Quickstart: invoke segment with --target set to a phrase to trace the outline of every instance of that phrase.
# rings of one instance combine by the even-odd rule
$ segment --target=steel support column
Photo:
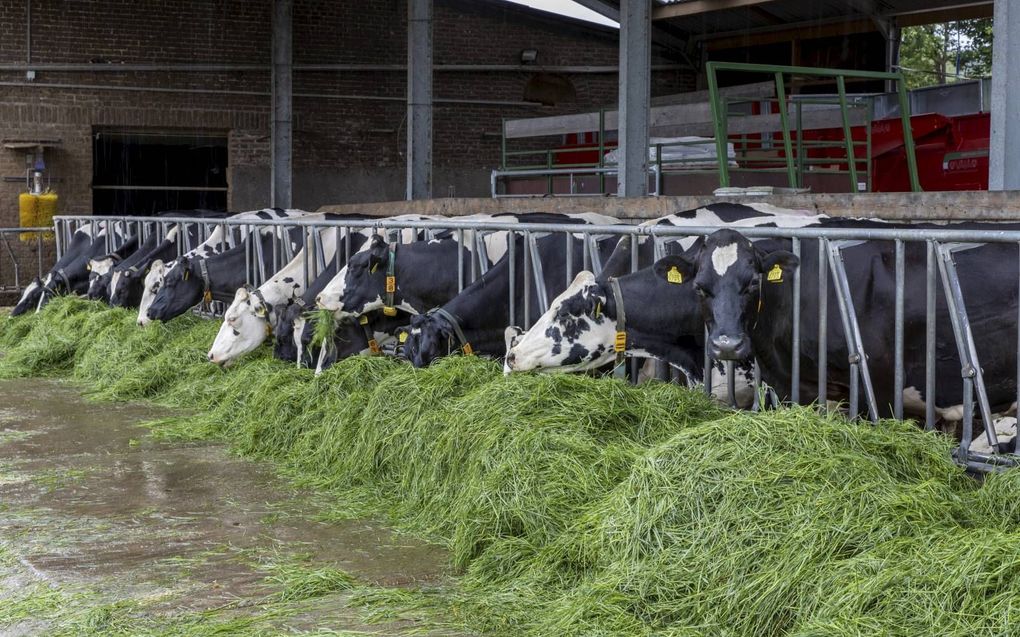
[[[408,0],[408,30],[407,151],[406,155],[407,165],[406,198],[412,200],[432,198],[432,146],[433,132],[432,128],[433,76],[432,20],[433,6],[432,0]]]
[[[272,28],[272,99],[271,162],[271,203],[273,207],[292,208],[292,21],[293,9],[292,0],[274,0],[274,7]]]
[[[650,54],[651,0],[623,0],[620,13],[619,94],[619,136],[620,158],[617,195],[628,197],[645,196],[648,189],[648,133],[650,102]]]
[[[991,129],[989,183],[989,190],[1020,190],[1020,116],[1020,5],[1010,0],[996,0],[994,7],[994,34],[991,105]]]

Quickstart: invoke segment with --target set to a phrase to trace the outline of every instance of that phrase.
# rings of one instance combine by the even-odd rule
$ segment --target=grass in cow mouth
[[[307,319],[314,322],[314,327],[311,342],[313,346],[320,347],[325,343],[331,342],[337,326],[336,316],[332,311],[324,309],[318,309],[305,313]]]
[[[497,364],[475,357],[450,357],[422,370],[382,357],[355,357],[317,376],[271,359],[265,349],[225,371],[203,361],[217,325],[188,317],[154,330],[137,330],[126,313],[71,299],[59,299],[40,314],[0,325],[0,375],[57,374],[90,381],[98,395],[119,399],[146,398],[196,409],[196,414],[160,423],[155,430],[176,436],[224,438],[245,454],[271,458],[288,473],[343,500],[349,492],[368,497],[397,524],[448,545],[460,577],[456,591],[427,601],[450,621],[497,634],[770,635],[1003,634],[1020,619],[1020,471],[990,477],[979,487],[949,461],[949,442],[904,423],[860,425],[798,407],[759,414],[724,412],[698,392],[659,383],[637,388],[609,379],[555,375],[501,375]],[[416,594],[366,595],[380,614],[427,603]],[[291,583],[307,591],[346,586],[343,576],[312,570]]]

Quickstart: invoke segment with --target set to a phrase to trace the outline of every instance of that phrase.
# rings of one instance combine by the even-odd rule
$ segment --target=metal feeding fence
[[[36,276],[40,277],[44,274],[43,264],[44,242],[53,229],[49,227],[30,227],[26,228],[0,228],[0,293],[22,293],[28,282]]]
[[[997,343],[999,351],[1015,352],[1014,366],[1005,377],[992,379],[998,388],[1010,382],[1020,403],[1020,231],[895,228],[804,228],[746,227],[738,231],[750,239],[789,239],[791,251],[803,260],[792,276],[792,350],[790,360],[791,391],[788,400],[794,403],[816,402],[824,409],[831,396],[831,355],[834,349],[825,329],[817,329],[816,378],[817,395],[802,395],[802,321],[814,318],[816,326],[828,326],[837,314],[847,348],[848,389],[837,400],[845,399],[850,417],[866,417],[874,421],[884,412],[898,419],[904,418],[906,275],[924,278],[923,362],[915,355],[907,363],[924,368],[924,426],[935,428],[939,345],[936,314],[940,287],[954,337],[949,347],[959,357],[962,392],[957,403],[942,396],[941,404],[959,404],[962,436],[955,460],[975,470],[986,470],[1017,464],[1016,454],[977,454],[970,452],[976,410],[992,450],[998,443],[992,408],[979,358],[957,265],[958,256],[986,246],[1016,246],[1017,267],[1010,282],[997,281],[998,289],[1009,290],[994,321],[1009,326],[1017,338],[1012,351]],[[537,301],[539,314],[548,310],[550,299],[537,240],[548,235],[563,235],[567,267],[564,287],[572,281],[576,244],[580,240],[583,267],[599,275],[603,266],[598,248],[598,241],[625,238],[630,242],[630,271],[639,269],[639,241],[652,239],[656,260],[667,254],[667,244],[682,238],[710,235],[721,227],[698,227],[521,223],[445,220],[414,221],[386,219],[229,219],[63,216],[55,218],[58,254],[62,254],[74,231],[84,224],[121,225],[122,233],[106,232],[109,250],[134,233],[143,241],[151,231],[163,236],[175,225],[186,239],[188,227],[198,227],[198,242],[210,236],[218,227],[223,247],[245,245],[248,284],[259,286],[297,254],[304,254],[305,281],[311,280],[328,267],[321,241],[325,232],[336,232],[336,246],[347,246],[343,253],[349,257],[352,235],[366,230],[389,235],[396,240],[413,235],[415,240],[430,239],[440,232],[452,233],[462,245],[471,246],[476,257],[465,267],[463,251],[458,253],[459,290],[489,269],[483,237],[494,232],[510,232],[507,257],[509,261],[508,316],[511,323],[521,302],[525,317],[530,316],[532,291]],[[876,241],[892,262],[893,292],[867,311],[885,315],[891,305],[892,360],[892,405],[879,405],[861,323],[862,308],[856,306],[846,266],[855,247]],[[264,262],[260,241],[241,242],[250,233],[268,227],[279,242],[271,264]],[[806,290],[817,294],[816,317],[802,316],[802,299]],[[713,367],[706,348],[704,374],[706,392],[712,385]],[[294,229],[299,230],[300,248],[291,247]],[[193,247],[185,238],[178,248],[179,255]],[[516,293],[519,275],[525,291],[520,299]],[[917,257],[911,262],[918,271],[909,272],[907,254]],[[830,292],[837,298],[836,308],[830,308]],[[755,364],[755,385],[761,381]],[[339,248],[334,259],[342,266]],[[727,371],[732,388],[732,364]],[[524,252],[518,266],[517,249]],[[922,328],[913,321],[911,330]]]

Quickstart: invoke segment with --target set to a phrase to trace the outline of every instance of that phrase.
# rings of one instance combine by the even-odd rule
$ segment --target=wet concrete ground
[[[137,423],[168,414],[153,406],[85,402],[79,388],[53,380],[0,381],[0,636],[43,634],[76,613],[66,606],[129,608],[128,616],[151,623],[228,612],[228,619],[254,619],[252,626],[291,633],[324,629],[394,635],[424,628],[404,619],[367,626],[364,609],[352,607],[350,591],[334,592],[301,605],[274,606],[266,603],[288,586],[285,573],[306,573],[328,568],[352,575],[359,590],[428,589],[445,583],[446,552],[369,521],[316,522],[321,506],[312,495],[290,489],[269,466],[231,456],[222,446],[157,442]],[[59,602],[55,610],[38,601],[55,591]],[[33,612],[37,601],[45,608]]]

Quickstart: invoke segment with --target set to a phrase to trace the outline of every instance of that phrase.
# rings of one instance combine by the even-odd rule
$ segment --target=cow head
[[[94,300],[109,299],[109,287],[113,274],[112,270],[116,262],[113,256],[108,256],[95,259],[90,259],[87,267],[89,274],[89,286],[86,295],[87,299]]]
[[[298,345],[298,333],[296,333],[296,324],[303,311],[301,305],[293,304],[277,310],[276,323],[273,328],[274,344],[274,357],[281,360],[297,363],[299,350]],[[302,319],[302,329],[304,323]]]
[[[150,320],[168,321],[183,314],[201,301],[204,285],[197,260],[190,259],[186,257],[179,257],[177,266],[167,271],[151,305],[147,310],[147,314]]]
[[[144,283],[146,272],[130,268],[114,272],[111,278],[110,287],[110,304],[115,307],[127,307],[137,304],[140,299],[140,292]]]
[[[155,260],[151,265],[148,272],[144,278],[142,297],[139,304],[139,310],[137,320],[137,324],[142,327],[148,324],[151,320],[148,315],[148,311],[156,297],[162,284],[167,272],[171,268],[161,260]]]
[[[449,354],[457,348],[457,340],[455,328],[448,319],[438,314],[430,313],[411,316],[410,327],[404,347],[404,353],[407,359],[416,367],[426,367],[437,359]]]
[[[386,284],[386,275],[390,247],[382,236],[374,235],[368,246],[352,256],[345,268],[331,281],[317,298],[317,306],[332,311],[340,318],[354,317],[383,307]]]
[[[702,314],[707,327],[710,350],[716,360],[744,360],[752,354],[751,333],[757,322],[765,280],[781,281],[795,270],[799,263],[798,258],[788,251],[761,252],[744,236],[732,230],[720,230],[707,237],[693,261],[681,256],[668,256],[655,265],[657,274],[666,279],[669,270],[675,266],[686,277],[691,276],[700,301]]]
[[[222,366],[228,365],[238,358],[258,348],[271,332],[270,313],[272,309],[246,287],[237,290],[233,301],[224,315],[224,320],[208,354],[209,361]]]
[[[551,302],[548,311],[541,316],[527,333],[515,339],[508,349],[503,372],[537,370],[558,371],[581,371],[601,366],[614,359],[613,345],[616,332],[616,321],[604,312],[609,293],[605,285],[597,281],[591,272],[581,271],[567,289]]]
[[[37,276],[27,285],[18,302],[9,315],[15,317],[23,314],[37,306],[43,291],[43,281]]]

